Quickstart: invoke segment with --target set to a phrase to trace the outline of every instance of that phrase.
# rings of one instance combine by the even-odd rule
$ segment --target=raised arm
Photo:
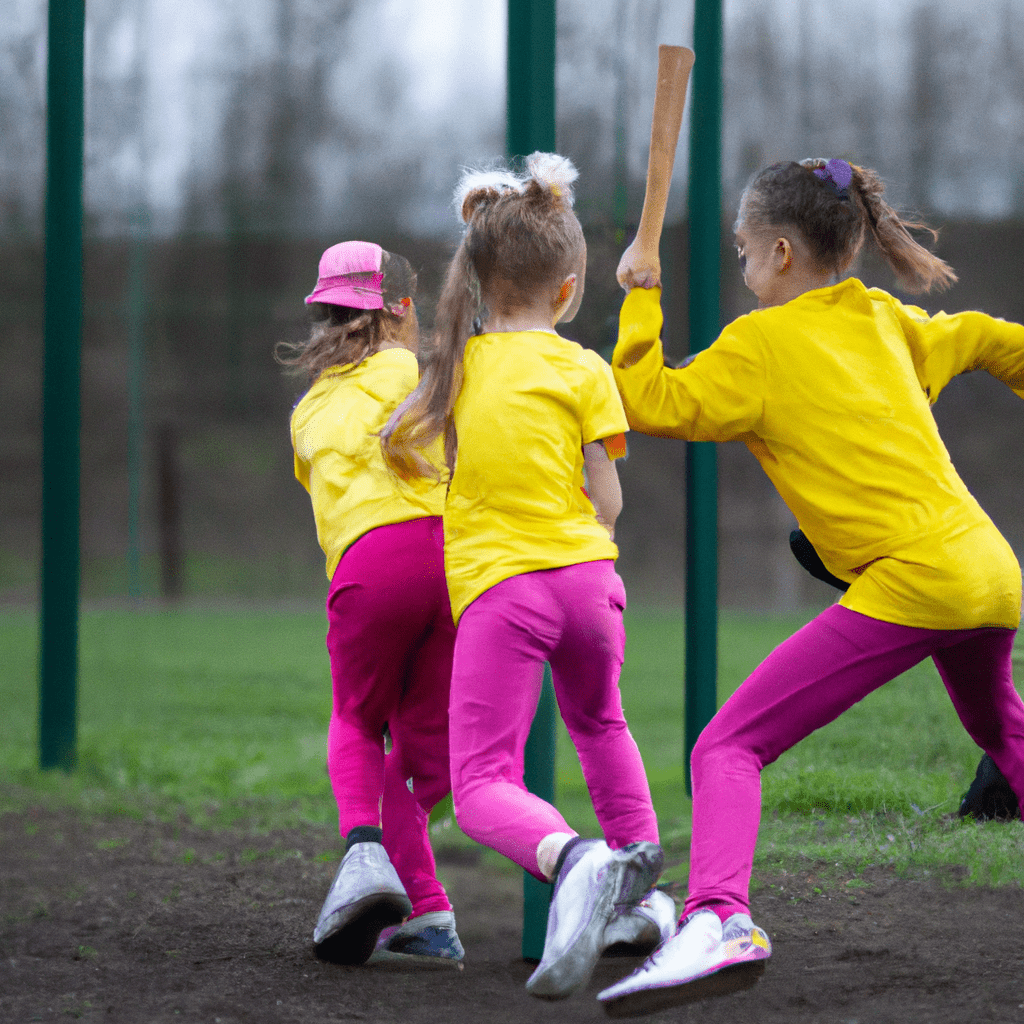
[[[743,339],[742,330],[728,328],[712,347],[699,353],[685,368],[674,369],[665,366],[661,339],[662,317],[659,289],[634,288],[626,295],[620,314],[619,335],[611,364],[631,429],[652,435],[697,440],[726,441],[755,429],[762,411],[763,373],[756,350]]]

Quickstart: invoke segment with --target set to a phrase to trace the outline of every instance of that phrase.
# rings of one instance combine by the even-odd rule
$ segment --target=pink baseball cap
[[[321,302],[361,309],[380,309],[384,307],[383,288],[384,275],[382,267],[384,252],[378,244],[360,241],[349,241],[336,244],[326,250],[320,259],[316,286],[311,294],[304,299],[306,304]]]

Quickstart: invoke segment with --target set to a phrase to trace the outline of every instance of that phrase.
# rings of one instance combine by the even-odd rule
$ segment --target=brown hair
[[[886,187],[877,173],[870,169],[850,164],[852,175],[848,188],[842,189],[814,174],[815,169],[824,167],[827,161],[814,159],[774,164],[757,173],[745,189],[740,203],[744,218],[753,227],[794,227],[806,242],[820,270],[841,274],[847,270],[863,245],[868,232],[899,283],[907,292],[916,293],[947,287],[958,279],[948,264],[918,243],[910,231],[926,231],[935,240],[939,233],[918,220],[904,219],[882,197]]]
[[[403,315],[393,313],[390,308],[402,299],[415,297],[417,277],[410,263],[400,255],[384,252],[382,258],[383,282],[382,286],[384,307],[380,309],[362,309],[330,303],[313,302],[309,306],[313,322],[309,337],[301,343],[280,342],[275,348],[275,359],[293,374],[305,375],[311,385],[328,367],[345,366],[352,369],[377,351],[383,343],[396,337],[403,322]]]
[[[582,229],[572,209],[572,184],[578,174],[569,159],[552,154],[534,153],[527,161],[527,174],[520,178],[508,171],[466,172],[456,191],[456,204],[467,229],[450,263],[438,303],[428,363],[418,386],[394,413],[381,434],[385,460],[402,477],[437,476],[437,471],[421,452],[443,433],[448,470],[453,471],[457,444],[452,411],[462,385],[464,347],[486,313],[482,298],[487,296],[512,308],[528,303],[540,288],[559,282],[579,268],[586,251]]]

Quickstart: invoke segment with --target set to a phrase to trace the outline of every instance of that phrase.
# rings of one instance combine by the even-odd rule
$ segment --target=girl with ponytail
[[[400,478],[437,475],[424,452],[443,435],[450,481],[444,512],[446,576],[457,630],[450,701],[451,780],[456,820],[468,835],[504,854],[539,879],[555,883],[543,958],[526,985],[536,997],[561,998],[585,985],[602,950],[622,940],[652,948],[674,927],[674,903],[654,886],[662,864],[657,825],[641,757],[623,716],[618,683],[624,651],[624,588],[615,568],[614,524],[622,502],[614,459],[625,453],[626,420],[610,368],[596,353],[558,335],[554,326],[573,317],[582,298],[586,261],[584,235],[572,207],[576,170],[567,158],[534,153],[523,176],[506,171],[465,174],[455,202],[466,228],[439,298],[431,353],[422,380],[381,432],[385,457]],[[553,806],[527,790],[523,784],[524,748],[540,693],[545,662],[550,663],[559,708],[579,756],[604,840],[580,838]]]
[[[883,199],[884,186],[875,172],[838,159],[776,164],[757,174],[742,195],[735,232],[741,271],[761,308],[731,323],[712,345],[679,370],[663,366],[658,282],[639,259],[620,275],[627,287],[613,367],[631,426],[648,433],[692,440],[744,440],[786,502],[829,575],[846,588],[842,598],[775,650],[731,696],[701,735],[692,754],[693,828],[688,894],[679,929],[637,972],[598,995],[612,1013],[670,1005],[752,984],[771,953],[771,941],[749,916],[749,887],[760,812],[760,772],[791,746],[915,664],[931,656],[965,728],[1006,777],[1019,800],[1024,799],[1024,706],[1014,687],[1010,656],[1021,613],[1021,572],[1013,551],[961,481],[940,438],[930,406],[955,374],[983,368],[1024,397],[1024,327],[974,312],[932,315],[846,275],[867,237],[873,241],[905,291],[924,292],[956,281],[952,268],[916,242],[910,233],[924,226],[901,218]]]

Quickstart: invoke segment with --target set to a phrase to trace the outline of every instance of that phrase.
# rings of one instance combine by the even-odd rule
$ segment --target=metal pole
[[[508,0],[507,85],[506,151],[509,157],[529,155],[532,151],[555,151],[555,96],[556,0]],[[556,705],[548,667],[540,699],[525,751],[524,781],[528,789],[551,803],[554,799],[555,733]],[[525,960],[539,960],[543,953],[551,886],[524,872],[524,898],[522,955]]]
[[[694,46],[697,56],[692,75],[692,95],[688,201],[690,245],[689,317],[691,353],[711,345],[720,330],[719,278],[721,215],[720,154],[722,98],[722,0],[695,0]],[[717,709],[718,564],[717,507],[717,461],[714,443],[702,442],[687,445],[686,484],[686,567],[685,778],[687,793],[691,793],[690,757],[698,737]]]
[[[45,226],[44,341],[42,413],[42,532],[39,725],[40,767],[72,770],[76,762],[79,586],[80,390],[82,302],[82,194],[84,122],[84,0],[51,1],[48,13],[47,147]]]
[[[129,274],[127,316],[128,351],[127,368],[128,423],[127,438],[128,500],[128,594],[137,601],[141,599],[143,589],[142,578],[142,533],[141,529],[145,430],[145,327],[147,311],[147,250],[149,231],[148,211],[141,201],[130,216],[129,247]]]
[[[545,666],[544,680],[537,709],[527,742],[524,757],[524,783],[529,791],[553,804],[555,799],[556,718],[557,708],[549,666]],[[524,960],[539,961],[543,954],[552,886],[538,880],[524,871],[523,882],[524,906],[521,953]]]

